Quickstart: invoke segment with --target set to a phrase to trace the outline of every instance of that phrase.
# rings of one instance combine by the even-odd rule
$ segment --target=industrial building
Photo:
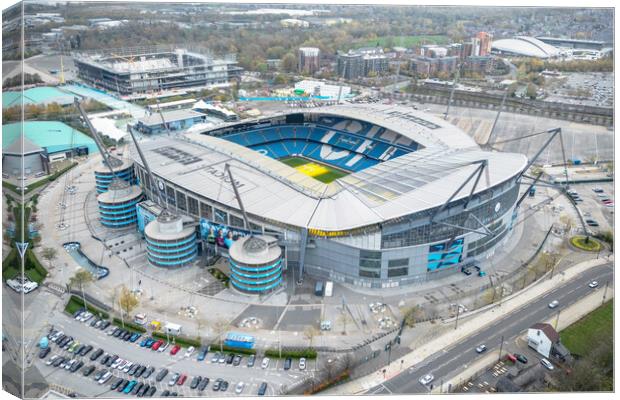
[[[92,86],[124,95],[131,95],[150,92],[154,90],[166,90],[210,86],[226,85],[233,79],[238,77],[242,68],[238,67],[235,55],[226,55],[222,57],[216,57],[207,50],[192,51],[184,48],[177,48],[162,45],[108,50],[103,51],[97,50],[74,54],[74,62],[78,71],[78,77],[85,82]]]
[[[164,266],[191,262],[196,254],[195,246],[204,251],[212,247],[233,259],[237,288],[244,289],[242,280],[265,283],[254,268],[265,262],[270,266],[278,258],[269,256],[259,262],[245,259],[237,251],[243,237],[264,235],[275,238],[282,251],[282,271],[297,269],[296,276],[308,275],[370,288],[395,287],[439,278],[473,264],[479,265],[511,238],[513,223],[516,217],[520,178],[529,161],[522,154],[482,151],[466,133],[441,119],[405,106],[376,104],[352,104],[284,111],[265,118],[225,124],[202,131],[142,141],[140,146],[156,181],[151,181],[142,162],[132,150],[140,184],[150,201],[150,207],[139,208],[138,215],[158,206],[188,220],[184,223],[149,216],[158,224],[149,223],[144,230],[151,264]],[[330,182],[318,180],[318,175],[329,170],[339,170],[339,177]],[[246,223],[231,184],[232,177],[239,192],[248,218]],[[310,165],[293,167],[280,160],[295,157]],[[231,176],[226,173],[225,164],[229,165]]]

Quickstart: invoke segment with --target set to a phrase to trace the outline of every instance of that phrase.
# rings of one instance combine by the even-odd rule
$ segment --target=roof
[[[75,95],[65,92],[54,87],[36,87],[22,91],[7,91],[2,93],[2,103],[3,109],[15,106],[22,106],[22,93],[23,95],[23,102],[25,105],[36,104],[46,104],[57,103],[61,105],[68,105],[73,104]]]
[[[535,323],[529,328],[532,329],[539,330],[543,332],[553,343],[557,342],[560,340],[560,336],[558,332],[549,324],[545,323]]]
[[[200,117],[204,117],[205,114],[189,109],[180,109],[182,110],[162,111],[166,123]],[[158,111],[148,116],[138,119],[138,123],[148,126],[154,126],[163,124],[161,115]]]
[[[328,184],[321,183],[291,167],[248,148],[227,140],[205,134],[193,133],[177,137],[142,138],[141,147],[153,173],[196,194],[220,203],[230,208],[237,209],[237,202],[230,184],[225,180],[224,165],[229,163],[248,213],[287,225],[326,231],[341,231],[365,227],[421,211],[441,206],[477,167],[476,161],[487,160],[488,168],[475,190],[475,194],[513,178],[526,166],[527,160],[523,154],[482,151],[468,135],[444,120],[401,106],[382,107],[374,105],[360,104],[302,110],[307,113],[347,116],[379,125],[401,134],[404,140],[414,140],[425,147],[349,175]],[[466,197],[473,186],[473,180],[469,181],[453,200]],[[132,156],[138,164],[142,163],[132,148]]]
[[[229,255],[231,259],[238,263],[249,265],[263,265],[267,263],[273,262],[279,259],[282,253],[281,249],[277,244],[277,239],[273,237],[261,235],[249,235],[240,238],[233,243],[229,250]]]
[[[40,147],[36,145],[26,138],[23,138],[23,142],[20,140],[15,140],[6,148],[3,147],[3,154],[27,155],[28,154],[43,152],[44,150]]]
[[[523,36],[518,36],[510,39],[502,39],[492,42],[492,48],[499,51],[526,56],[542,58],[549,58],[558,56],[560,52],[557,48],[533,37]]]
[[[2,126],[2,148],[6,149],[22,135],[22,125],[25,138],[31,141],[34,145],[46,149],[48,153],[54,153],[84,146],[87,146],[91,154],[98,151],[97,147],[93,139],[81,132],[59,121],[25,121],[23,124],[19,122],[8,124]]]

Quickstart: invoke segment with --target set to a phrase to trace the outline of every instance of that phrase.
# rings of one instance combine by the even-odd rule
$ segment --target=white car
[[[127,362],[121,358],[118,358],[111,366],[111,368],[115,369],[119,367],[122,364],[124,368]],[[123,367],[119,368],[122,369],[122,368]]]
[[[554,366],[552,365],[550,361],[545,358],[542,358],[541,360],[541,364],[546,368],[549,370],[554,370]]]
[[[107,371],[99,380],[98,382],[100,385],[105,383],[112,377],[112,373],[109,371]]]
[[[267,357],[265,357],[262,361],[261,368],[264,369],[268,368],[270,361],[271,360]]]
[[[16,280],[12,279],[10,279],[6,281],[7,285],[14,290],[19,293],[22,291],[23,287],[21,283]]]
[[[299,369],[301,370],[305,370],[306,368],[306,359],[302,357],[302,358],[299,359]]]
[[[167,342],[163,344],[156,350],[159,352],[163,352],[169,347],[169,343]]]
[[[478,353],[482,353],[486,351],[487,349],[486,345],[483,344],[481,345],[476,348],[476,352]]]
[[[186,358],[191,356],[194,351],[195,351],[195,347],[191,346],[186,350],[185,355]]]
[[[423,385],[427,385],[433,381],[434,380],[434,376],[431,374],[427,374],[419,379],[419,382]]]
[[[50,359],[46,361],[46,365],[50,365],[60,357],[59,355],[53,355]]]
[[[22,290],[25,294],[29,293],[38,288],[38,283],[30,281],[23,285],[23,289]]]
[[[134,364],[132,362],[128,362],[123,368],[122,371],[126,373],[131,369]]]
[[[559,301],[557,300],[556,300],[552,301],[552,302],[548,304],[548,307],[552,309],[557,307],[559,305]]]
[[[237,394],[241,394],[243,392],[245,385],[245,383],[241,381],[236,385],[235,389],[235,393]]]
[[[599,283],[597,281],[594,281],[590,282],[588,286],[591,288],[595,288],[598,287]]]

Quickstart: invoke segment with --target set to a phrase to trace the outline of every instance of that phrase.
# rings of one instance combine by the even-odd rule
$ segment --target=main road
[[[608,263],[588,270],[561,286],[537,298],[523,307],[499,319],[493,323],[484,327],[478,332],[447,349],[437,349],[437,353],[380,385],[371,388],[367,393],[372,394],[394,394],[427,393],[432,389],[431,385],[439,385],[441,380],[445,381],[455,376],[482,355],[476,353],[475,348],[481,344],[486,344],[490,352],[499,349],[502,337],[505,342],[515,338],[535,323],[550,319],[567,307],[596,290],[606,290],[602,287],[609,281],[613,282],[613,263]],[[419,379],[429,373],[434,375],[434,381],[428,385],[419,384]],[[599,281],[599,288],[593,289],[587,285],[594,280]],[[554,300],[559,300],[559,307],[552,309],[547,306]]]

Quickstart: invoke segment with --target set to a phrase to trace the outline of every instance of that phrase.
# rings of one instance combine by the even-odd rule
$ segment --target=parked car
[[[208,377],[204,377],[199,384],[197,388],[200,391],[204,391],[206,388],[209,382],[209,378]]]
[[[284,370],[288,370],[290,369],[292,364],[292,360],[291,357],[287,357],[285,360],[284,365]]]
[[[151,347],[151,348],[153,351],[157,351],[164,343],[164,341],[160,339],[161,340],[156,341]]]
[[[132,395],[137,395],[137,394],[144,385],[144,383],[140,382],[138,382],[130,392],[129,394]]]
[[[153,397],[156,391],[157,390],[155,386],[151,386],[145,394],[145,396],[152,397]]]
[[[552,302],[548,304],[548,307],[552,309],[557,307],[559,305],[559,301],[557,300],[553,300]]]
[[[155,368],[151,366],[147,366],[148,367],[142,372],[141,377],[146,379],[150,377],[154,371],[155,369]]]
[[[74,373],[75,372],[79,370],[84,364],[84,362],[80,360],[78,362],[71,366],[73,367],[70,368],[70,372]]]
[[[241,362],[242,358],[242,356],[240,355],[235,355],[233,361],[233,366],[239,366]]]
[[[93,361],[94,361],[98,359],[103,353],[103,349],[99,348],[101,349],[96,350],[92,355],[91,353],[90,360]]]
[[[223,381],[223,379],[219,378],[217,378],[212,386],[212,390],[215,391],[219,391],[221,384]]]
[[[186,358],[191,356],[195,350],[195,347],[191,346],[189,347],[188,347],[185,353],[184,357],[186,357]]]
[[[170,344],[167,342],[165,343],[159,347],[158,352],[163,352],[168,348]]]
[[[197,361],[201,361],[205,360],[206,356],[208,352],[208,348],[206,347],[202,347],[199,352],[197,356]]]
[[[550,361],[545,358],[542,358],[541,361],[540,361],[543,366],[549,370],[554,370],[554,366],[552,365]]]
[[[227,391],[229,385],[228,381],[224,380],[223,380],[220,386],[220,391],[225,392],[223,391]]]
[[[306,359],[302,357],[302,358],[299,359],[299,369],[301,370],[305,370],[306,368]]]
[[[218,362],[220,357],[220,353],[219,352],[215,352],[217,353],[214,353],[211,359],[212,364],[213,363],[217,363]]]
[[[227,356],[225,353],[220,353],[220,355],[218,361],[220,364],[224,364],[226,362]]]
[[[232,363],[234,359],[235,355],[231,353],[229,353],[226,358],[226,364],[232,364]]]
[[[91,345],[87,345],[81,349],[78,354],[81,356],[86,356],[93,348],[93,346]]]
[[[133,333],[129,339],[129,341],[133,343],[136,342],[141,335],[140,333],[134,333],[134,335]]]
[[[196,389],[201,382],[202,381],[202,377],[200,376],[195,376],[192,380],[190,384],[190,388],[192,389]]]
[[[171,355],[175,355],[179,352],[180,348],[180,346],[178,345],[174,345],[176,346],[173,346],[170,352]]]
[[[52,365],[60,356],[56,354],[55,353],[46,363],[47,366]]]
[[[108,371],[99,379],[98,383],[101,384],[99,385],[104,384],[111,379],[112,375],[113,374],[109,371]]]
[[[259,396],[263,396],[266,394],[267,386],[267,382],[262,382],[259,388],[257,393]]]
[[[185,374],[181,374],[179,377],[178,381],[177,379],[177,384],[178,386],[182,386],[185,382],[187,378],[187,375]]]
[[[423,385],[427,385],[433,381],[434,380],[434,376],[431,374],[427,374],[419,379],[419,382]]]
[[[256,356],[254,355],[250,355],[248,359],[247,366],[249,367],[253,367],[255,363]]]
[[[125,379],[123,378],[118,378],[111,384],[110,389],[111,390],[117,390],[119,386],[121,386],[125,381]]]
[[[516,359],[520,362],[524,364],[527,364],[528,360],[524,355],[515,353],[514,355]]]
[[[156,376],[156,381],[159,382],[163,380],[168,373],[169,372],[168,369],[164,368],[160,370]]]
[[[487,349],[486,345],[483,344],[477,347],[476,348],[476,352],[480,354],[481,353],[485,352]]]
[[[268,368],[270,361],[270,359],[268,357],[264,357],[261,364],[261,368],[264,369]]]
[[[128,394],[130,393],[137,383],[137,381],[135,380],[131,380],[124,389],[123,392],[123,393]]]
[[[241,394],[243,392],[245,385],[245,383],[241,381],[240,382],[239,381],[235,387],[235,393],[237,394]]]
[[[178,378],[179,380],[180,374],[178,373],[174,373],[171,378],[170,378],[168,382],[168,386],[174,386],[177,382]]]
[[[87,367],[82,371],[83,376],[88,376],[95,370],[95,366],[93,365],[91,365]]]
[[[51,349],[50,347],[47,347],[43,349],[39,352],[39,358],[42,359],[43,359],[50,353]]]

